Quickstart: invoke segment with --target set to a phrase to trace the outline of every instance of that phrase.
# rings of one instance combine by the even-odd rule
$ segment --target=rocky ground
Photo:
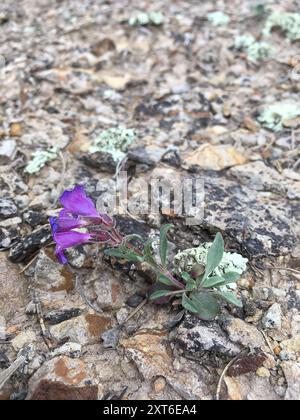
[[[0,399],[161,399],[298,400],[300,393],[300,255],[299,238],[300,164],[299,39],[288,38],[288,30],[274,30],[271,36],[261,35],[271,12],[298,12],[298,1],[165,1],[25,0],[14,2],[2,0],[0,7],[0,251]],[[156,236],[162,222],[171,221],[176,227],[172,239],[174,251],[197,246],[220,230],[225,237],[228,250],[239,252],[250,260],[248,271],[239,283],[239,291],[244,303],[243,311],[224,306],[221,316],[214,322],[204,322],[173,307],[143,304],[150,280],[145,273],[128,265],[115,264],[103,255],[98,247],[88,246],[70,252],[70,266],[62,267],[55,261],[48,219],[58,207],[57,199],[65,188],[84,183],[93,199],[108,191],[117,166],[109,154],[89,149],[103,131],[118,125],[136,130],[136,137],[127,154],[133,195],[137,179],[160,178],[162,182],[187,177],[204,178],[206,190],[204,222],[198,226],[185,226],[184,221],[169,214],[140,218],[118,217],[122,232]],[[256,43],[267,42],[275,52],[266,58],[265,45],[240,48],[236,37],[252,34]],[[132,20],[139,11],[160,12],[143,25]],[[39,170],[32,159],[36,157],[48,162]],[[278,104],[276,115],[267,113],[274,104]],[[208,16],[216,10],[224,14]]]

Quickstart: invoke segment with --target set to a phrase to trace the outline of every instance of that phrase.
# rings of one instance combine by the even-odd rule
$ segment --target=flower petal
[[[92,238],[91,234],[72,231],[67,231],[65,232],[57,232],[53,235],[54,239],[57,244],[62,250],[78,245],[88,243]]]
[[[78,217],[75,217],[71,214],[65,210],[62,210],[60,213],[56,223],[59,231],[63,231],[70,230],[83,227],[87,225],[89,223],[88,222]]]
[[[96,209],[94,202],[87,196],[85,191],[82,186],[77,186],[72,190],[66,190],[60,198],[60,201],[64,207],[66,211],[74,215],[78,215],[90,217],[99,217],[99,214]]]
[[[68,263],[68,259],[66,257],[62,248],[58,246],[55,251],[56,257],[57,257],[59,262],[64,265]]]

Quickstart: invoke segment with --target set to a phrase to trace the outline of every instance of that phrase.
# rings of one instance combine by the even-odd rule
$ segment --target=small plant
[[[138,264],[141,263],[145,264],[153,270],[157,277],[157,281],[150,293],[150,300],[158,304],[166,303],[175,298],[179,299],[182,306],[188,311],[197,314],[202,320],[213,320],[220,311],[220,302],[224,301],[242,308],[242,302],[224,286],[237,282],[240,277],[241,272],[217,271],[224,259],[225,250],[222,236],[219,232],[208,250],[205,264],[195,264],[190,271],[176,272],[168,267],[168,245],[167,234],[174,227],[169,224],[163,226],[160,231],[159,250],[159,256],[155,255],[154,245],[155,239],[149,239],[145,241],[143,237],[136,235],[122,236],[116,227],[114,219],[107,215],[97,211],[93,202],[86,194],[82,186],[78,186],[70,191],[65,191],[60,200],[64,208],[60,213],[58,217],[50,219],[54,239],[56,243],[56,255],[61,263],[66,264],[65,250],[76,245],[90,243],[104,243],[111,247],[104,251],[106,255]]]

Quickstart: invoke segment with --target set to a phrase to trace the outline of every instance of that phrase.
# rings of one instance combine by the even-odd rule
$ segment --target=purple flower
[[[57,221],[57,218],[50,218],[50,222],[52,229],[53,238],[56,243],[56,248],[55,253],[60,263],[66,264],[68,261],[64,253],[65,250],[71,247],[90,242],[93,236],[88,233],[84,233],[70,230],[71,231],[60,231]]]
[[[68,261],[64,253],[65,250],[74,246],[84,244],[91,242],[99,242],[103,243],[107,242],[116,243],[120,242],[121,238],[115,228],[115,220],[106,214],[98,212],[92,200],[87,196],[83,186],[76,186],[73,190],[64,192],[60,199],[64,209],[60,212],[59,216],[50,218],[53,238],[56,243],[56,248],[55,252],[58,259],[62,264],[66,264]],[[84,232],[79,230],[84,228]]]
[[[102,223],[107,226],[114,226],[114,220],[108,215],[103,213],[99,213],[96,209],[94,202],[87,196],[85,191],[82,186],[76,186],[73,190],[69,191],[70,190],[65,191],[60,198],[60,201],[64,208],[64,214],[69,214],[75,217],[81,217],[89,219],[94,219],[95,222]]]

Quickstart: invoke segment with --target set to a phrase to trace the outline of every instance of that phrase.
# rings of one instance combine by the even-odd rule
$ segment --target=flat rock
[[[186,315],[185,319],[178,329],[176,337],[176,343],[187,352],[192,353],[196,353],[199,355],[208,353],[210,357],[226,357],[230,358],[234,357],[241,352],[241,347],[231,342],[228,337],[217,322],[203,322],[198,318],[190,315]]]
[[[38,257],[35,267],[34,282],[36,288],[46,291],[50,291],[55,292],[65,290],[69,293],[74,287],[74,281],[72,272],[69,270],[68,266],[63,266],[59,264],[55,257],[51,255],[51,259],[44,250],[41,250]]]
[[[280,304],[276,303],[269,308],[269,309],[265,315],[262,320],[262,323],[265,328],[268,328],[281,329],[282,323],[282,310]]]
[[[44,227],[37,230],[26,236],[19,238],[13,245],[10,250],[9,258],[13,262],[21,262],[28,261],[32,256],[36,252],[45,245],[51,240],[52,236],[50,229],[50,227]]]
[[[96,400],[98,395],[98,387],[89,372],[86,364],[82,360],[74,359],[64,356],[58,356],[44,363],[42,367],[32,376],[29,382],[29,387],[27,400]]]
[[[290,253],[296,245],[297,239],[292,227],[293,213],[293,209],[287,201],[275,199],[275,197],[267,196],[230,180],[225,177],[210,177],[206,175],[205,182],[205,213],[203,223],[204,226],[214,230],[219,229],[239,244],[240,248],[250,257],[267,256],[273,255],[278,256]]]
[[[86,314],[63,322],[57,325],[50,327],[50,332],[52,337],[59,341],[67,339],[73,342],[83,345],[98,343],[100,342],[100,338],[103,333],[111,327],[111,318],[107,316],[102,316],[94,314]]]
[[[261,349],[265,348],[265,341],[261,332],[254,326],[243,321],[243,320],[236,318],[227,318],[222,321],[222,328],[226,331],[228,335],[230,340],[235,344],[243,346],[244,348],[255,349]]]
[[[7,197],[2,197],[4,198],[0,198],[0,219],[2,219],[11,218],[11,217],[16,215],[18,211],[18,209],[15,203],[11,198]]]
[[[189,168],[195,166],[207,170],[213,170],[220,171],[227,168],[233,167],[237,165],[241,165],[247,162],[247,158],[242,154],[230,146],[216,145],[204,144],[192,153],[184,157],[185,165]]]
[[[283,362],[281,365],[282,368],[288,384],[288,388],[285,396],[285,400],[290,400],[299,401],[300,391],[300,380],[299,382],[300,374],[300,363],[290,362]]]
[[[178,360],[173,362],[172,352],[168,344],[164,331],[144,330],[129,338],[121,341],[120,343],[124,348],[128,356],[136,365],[143,378],[147,380],[153,380],[153,378],[164,377],[169,385],[183,398],[188,399],[212,399],[213,392],[211,384],[213,383],[211,375],[203,368],[194,364],[192,367],[186,359],[183,364]]]

